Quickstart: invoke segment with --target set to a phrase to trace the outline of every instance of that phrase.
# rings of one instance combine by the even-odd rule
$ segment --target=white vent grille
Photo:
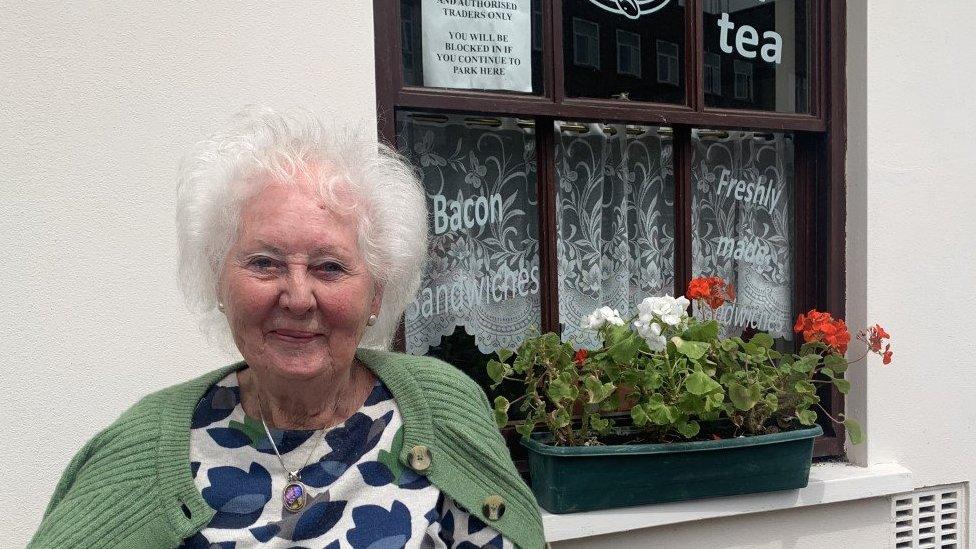
[[[895,549],[967,549],[965,525],[967,518],[965,485],[948,485],[946,486],[925,488],[892,497],[892,509],[895,526]]]

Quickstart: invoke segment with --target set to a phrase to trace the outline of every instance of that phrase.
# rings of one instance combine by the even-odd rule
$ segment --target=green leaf
[[[847,371],[849,365],[845,357],[835,354],[829,354],[824,359],[824,364],[834,372],[838,374]]]
[[[640,427],[644,426],[648,423],[649,419],[643,405],[638,404],[631,408],[631,417],[633,422],[635,426]]]
[[[692,420],[685,422],[680,422],[676,424],[676,429],[686,438],[692,438],[696,436],[700,431],[700,426],[697,421]]]
[[[652,402],[644,405],[646,414],[649,420],[653,423],[659,425],[666,425],[674,423],[674,415],[671,407],[662,403]]]
[[[499,358],[497,359],[502,362],[506,362],[514,354],[511,350],[504,348],[496,350],[496,353]]]
[[[706,410],[713,410],[721,408],[723,404],[725,396],[723,392],[717,392],[706,395],[705,400],[705,406]]]
[[[706,354],[710,347],[708,343],[693,341],[686,341],[676,336],[671,340],[675,345],[678,352],[692,360],[699,360]]]
[[[760,332],[754,335],[750,340],[750,343],[754,344],[762,348],[769,349],[773,347],[774,342],[773,337],[766,333]]]
[[[848,394],[851,388],[851,384],[848,380],[844,379],[834,379],[833,383],[842,394]]]
[[[570,414],[566,408],[560,408],[549,413],[548,416],[550,421],[550,425],[553,430],[562,428],[567,426],[570,424],[571,420]]]
[[[610,420],[595,415],[591,415],[589,421],[592,428],[598,432],[605,432],[609,428],[610,424]]]
[[[584,386],[589,396],[588,402],[591,404],[595,404],[603,401],[611,394],[612,394],[616,387],[613,383],[608,383],[602,384],[596,376],[591,375],[584,379]]]
[[[705,322],[694,324],[687,329],[682,335],[682,339],[699,342],[710,342],[717,339],[719,331],[719,323],[713,319]]]
[[[663,383],[662,377],[658,371],[649,370],[644,372],[643,381],[643,387],[649,390],[655,390],[661,387]]]
[[[491,359],[487,365],[487,372],[489,376],[495,384],[500,383],[505,375],[507,375],[510,371],[509,367],[507,364]]]
[[[685,386],[691,394],[702,396],[717,389],[721,390],[721,385],[713,379],[708,376],[700,369],[696,369],[693,373],[689,375],[685,382]]]
[[[516,431],[524,437],[528,438],[534,429],[536,424],[533,422],[525,422],[516,426]]]
[[[547,394],[554,403],[558,403],[563,400],[575,400],[578,396],[578,389],[572,385],[573,376],[569,373],[565,372],[558,377],[550,382],[547,390]]]
[[[727,352],[731,352],[735,351],[738,347],[738,343],[733,339],[726,339],[721,341],[720,346],[722,350]]]
[[[769,393],[764,398],[766,404],[770,409],[775,410],[779,409],[779,404],[777,395]]]
[[[851,419],[845,418],[843,421],[844,426],[852,444],[861,444],[865,439],[863,431],[859,423]]]
[[[794,388],[797,393],[804,394],[816,394],[816,388],[813,384],[808,381],[804,380],[800,380],[794,384]]]
[[[813,354],[804,356],[792,364],[793,370],[799,373],[808,373],[816,367],[820,359],[819,355]]]
[[[619,364],[629,364],[636,358],[642,340],[633,332],[627,329],[626,336],[607,348],[607,352],[614,361]],[[616,326],[613,328],[625,328]]]
[[[736,409],[743,411],[747,411],[751,409],[757,404],[761,397],[761,391],[759,387],[755,385],[751,385],[747,387],[737,383],[732,383],[729,388],[729,397]]]
[[[801,424],[807,426],[811,426],[815,424],[817,419],[817,412],[810,410],[801,410],[796,413],[798,419]]]
[[[507,413],[511,403],[503,396],[497,396],[494,400],[494,413],[496,422],[499,427],[504,427],[508,421],[508,415]]]
[[[832,369],[828,368],[824,367],[826,368],[822,368],[818,371],[821,373],[825,376],[830,379],[834,379],[835,377],[834,372]]]

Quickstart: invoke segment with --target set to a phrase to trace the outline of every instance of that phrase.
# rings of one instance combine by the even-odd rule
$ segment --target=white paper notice
[[[495,89],[528,92],[532,92],[531,31],[530,0],[422,0],[423,56],[424,86],[473,89]]]

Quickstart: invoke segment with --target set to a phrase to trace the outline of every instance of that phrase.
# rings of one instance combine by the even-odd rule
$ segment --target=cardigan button
[[[488,520],[495,521],[499,520],[505,514],[505,505],[504,501],[500,496],[492,495],[485,499],[482,510],[484,515]]]
[[[432,460],[430,451],[425,445],[415,445],[410,451],[408,457],[408,464],[414,471],[421,472],[428,470],[431,465]]]

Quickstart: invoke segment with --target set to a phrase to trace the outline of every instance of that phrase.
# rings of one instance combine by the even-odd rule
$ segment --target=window
[[[703,86],[705,94],[721,95],[721,57],[717,54],[709,52],[705,52],[704,57],[704,65],[703,74],[704,82]]]
[[[743,61],[736,59],[733,64],[734,76],[734,96],[736,100],[753,101],[753,64],[749,62]]]
[[[635,33],[618,29],[616,32],[617,44],[617,72],[621,74],[641,77],[641,60],[640,35]]]
[[[677,44],[661,40],[656,40],[657,52],[657,82],[678,85],[679,80],[678,49]]]
[[[559,3],[519,0],[503,3],[514,11],[510,22],[479,35],[478,48],[503,52],[521,32],[533,39],[524,57],[517,59],[532,76],[531,94],[500,86],[424,86],[427,58],[422,0],[374,0],[379,134],[415,163],[426,190],[431,217],[431,257],[418,298],[407,310],[396,345],[399,350],[444,358],[487,387],[486,363],[496,349],[516,347],[528,331],[553,332],[581,347],[593,336],[579,328],[581,319],[600,304],[630,311],[642,295],[683,294],[691,277],[704,274],[721,275],[735,284],[739,298],[720,312],[730,332],[770,331],[783,349],[797,344],[789,323],[798,313],[814,307],[844,315],[844,187],[843,124],[845,119],[844,66],[830,63],[832,45],[844,46],[843,3],[814,0],[671,2],[659,10],[630,17],[604,9],[589,0],[563,0]],[[825,435],[814,445],[817,457],[843,454],[843,433],[824,423]],[[843,410],[842,394],[824,388],[821,401],[834,417]],[[502,384],[494,394],[516,397],[520,387]],[[656,62],[653,71],[643,71],[641,51]],[[403,43],[390,45],[383,37],[400,35]],[[766,31],[779,35],[779,41],[763,38]],[[502,71],[510,61],[485,69]],[[518,464],[520,447],[512,446]]]
[[[574,65],[599,69],[600,67],[599,25],[590,21],[577,18],[573,18]]]

